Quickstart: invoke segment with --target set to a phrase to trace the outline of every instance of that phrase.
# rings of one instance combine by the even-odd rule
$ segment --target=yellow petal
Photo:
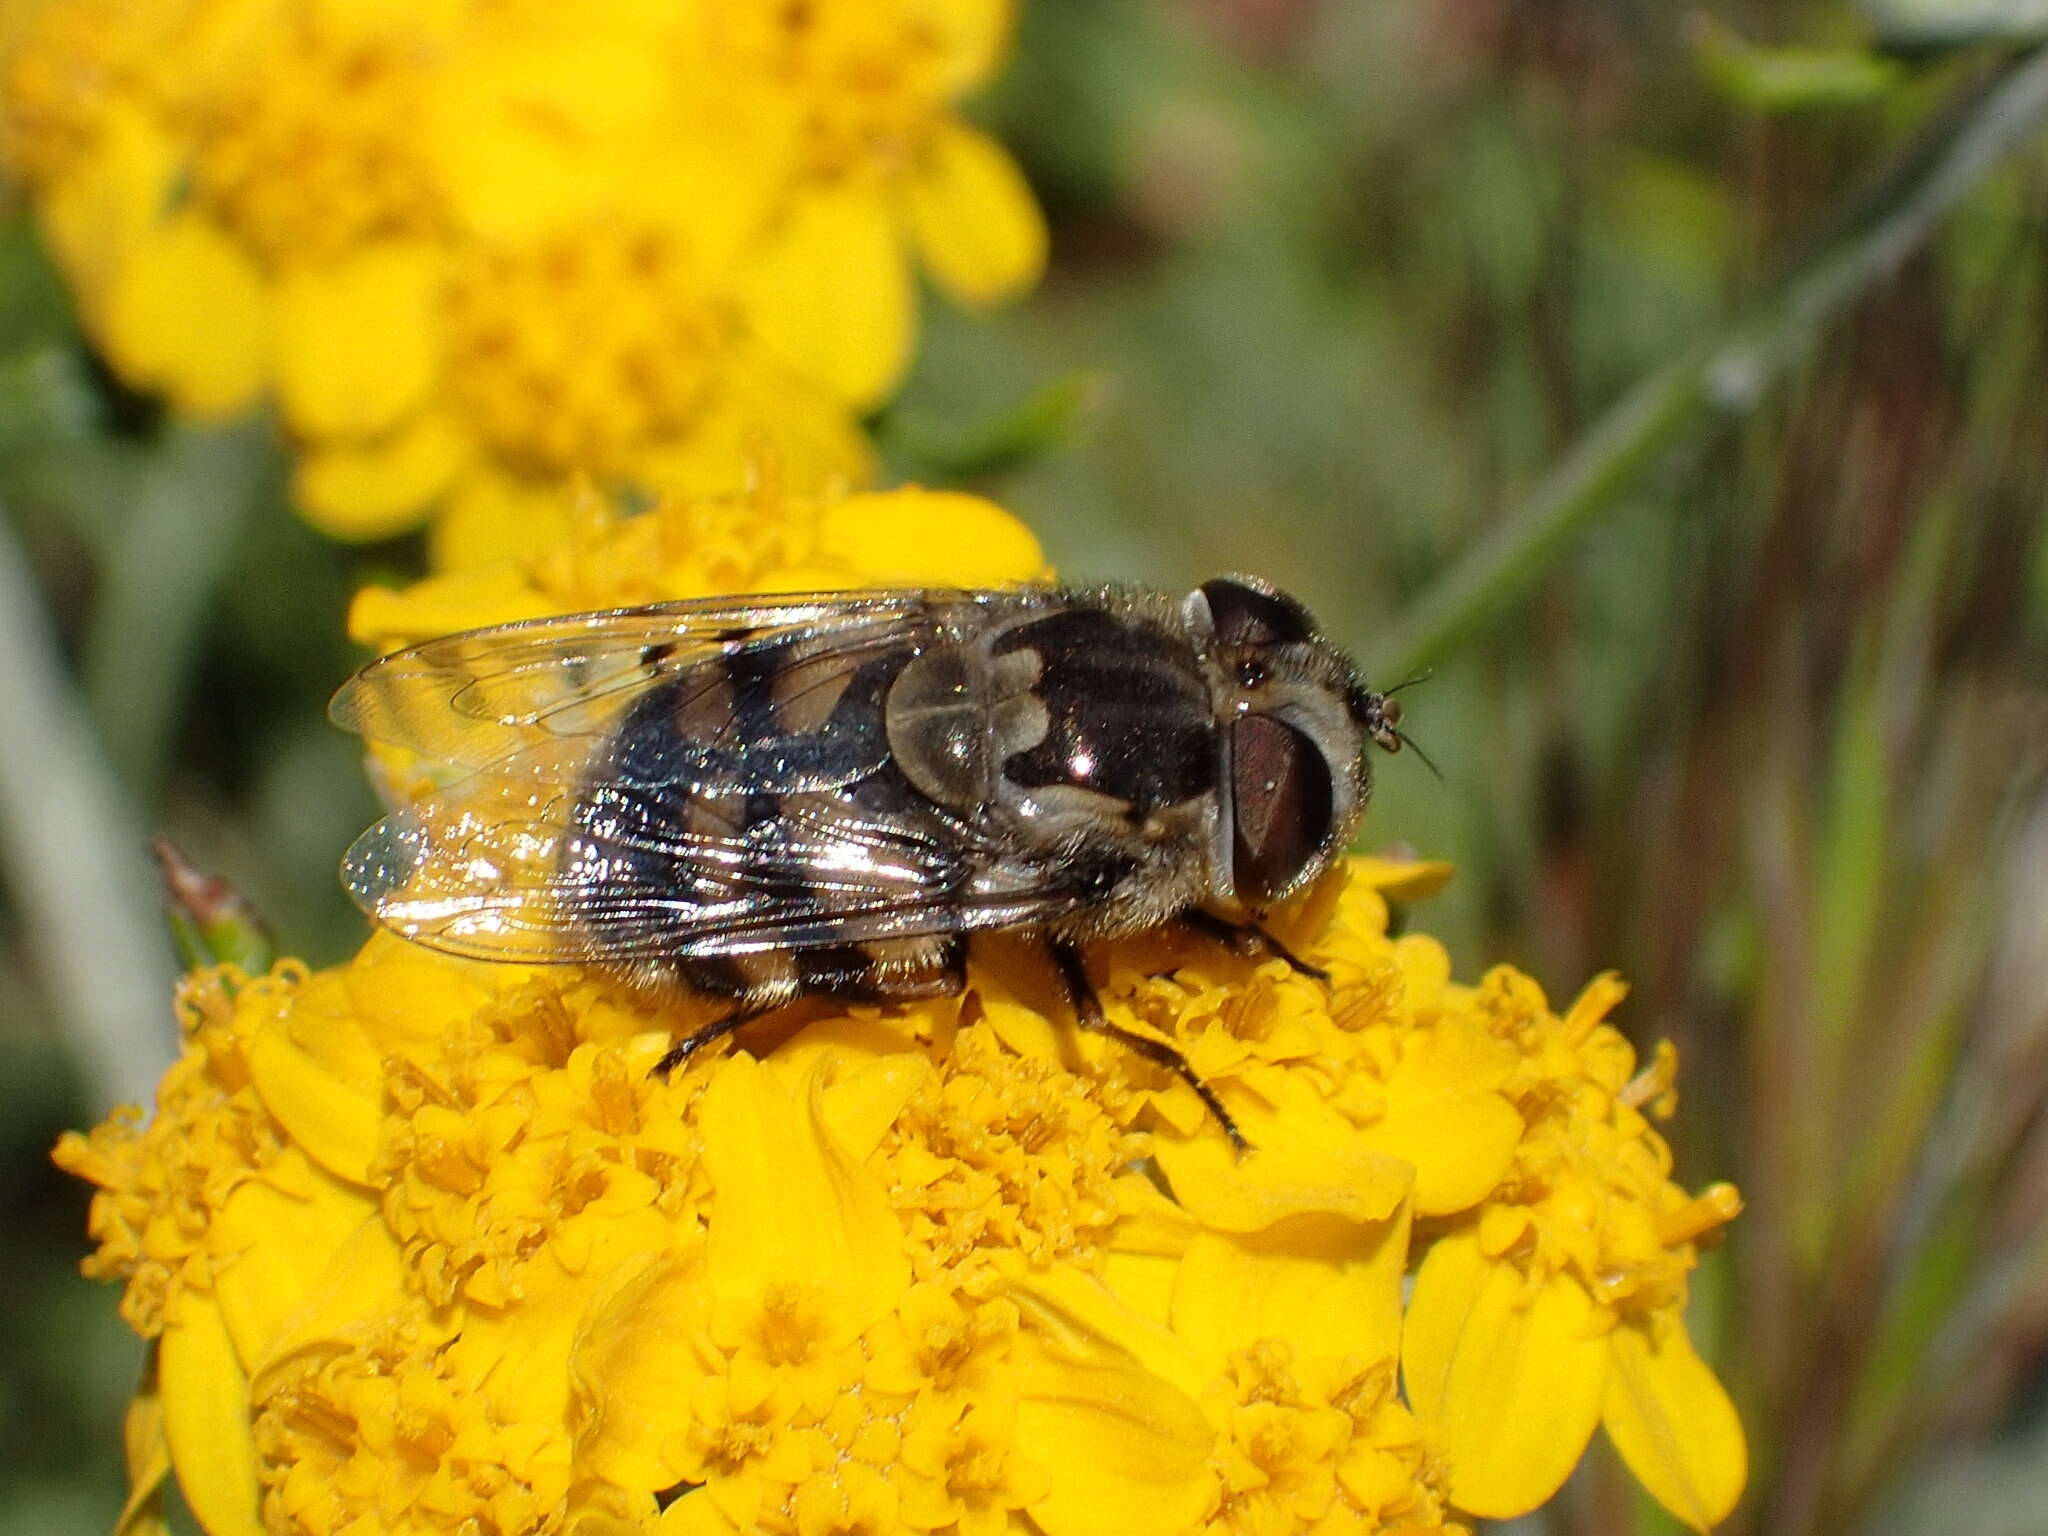
[[[746,265],[740,281],[742,301],[757,335],[786,366],[855,406],[874,405],[893,391],[908,361],[914,322],[914,295],[897,229],[878,195],[857,185],[808,187],[794,199],[781,222]]]
[[[911,1279],[902,1234],[886,1190],[874,1175],[855,1165],[830,1131],[817,1101],[823,1089],[814,1075],[799,1101],[753,1058],[740,1053],[723,1062],[699,1103],[704,1163],[713,1187],[707,1272],[716,1294],[757,1300],[772,1285],[794,1281],[822,1285],[847,1309],[855,1333],[889,1312]]]
[[[574,1361],[593,1303],[615,1294],[621,1279],[638,1274],[674,1244],[680,1233],[672,1217],[645,1207],[610,1217],[586,1213],[574,1219],[587,1233],[589,1246],[581,1264],[572,1271],[555,1258],[564,1243],[560,1238],[522,1270],[520,1305],[498,1310],[477,1308],[463,1321],[460,1338],[451,1342],[446,1354],[453,1369],[481,1383],[480,1391],[499,1423],[560,1425],[567,1421],[575,1388]],[[673,1424],[678,1403],[685,1401],[671,1372],[668,1411]],[[655,1349],[656,1334],[637,1335],[640,1347]],[[677,1478],[628,1487],[670,1487]],[[683,1342],[661,1334],[659,1350]],[[692,1282],[702,1288],[701,1269]]]
[[[309,447],[301,454],[293,482],[294,501],[308,521],[335,538],[354,541],[386,538],[416,526],[473,455],[473,445],[450,419],[433,411],[412,418],[388,437],[368,443]]]
[[[154,1340],[149,1344],[142,1377],[123,1419],[124,1458],[130,1491],[114,1527],[114,1536],[161,1536],[167,1529],[163,1507],[162,1489],[171,1469],[171,1457],[164,1431],[164,1415],[159,1376],[159,1347]]]
[[[1103,1285],[1132,1311],[1163,1328],[1170,1326],[1174,1291],[1181,1267],[1181,1258],[1155,1254],[1112,1251],[1102,1256],[1100,1275]]]
[[[1214,1438],[1199,1408],[1189,1396],[1135,1364],[1112,1356],[1066,1357],[1048,1351],[1014,1372],[1020,1399],[1015,1421],[1014,1451],[1050,1473],[1048,1495],[1028,1508],[1038,1528],[1050,1536],[1177,1536],[1199,1521],[1214,1496],[1206,1461]]]
[[[181,1493],[209,1536],[264,1536],[256,1474],[256,1451],[249,1413],[248,1383],[220,1310],[189,1294],[167,1325],[161,1341],[160,1367],[164,1409],[164,1428]]]
[[[1450,983],[1452,969],[1448,952],[1440,941],[1426,934],[1405,934],[1394,943],[1394,957],[1401,971],[1405,998],[1418,1013],[1435,1009]]]
[[[1154,1154],[1178,1201],[1205,1226],[1233,1233],[1258,1232],[1287,1218],[1311,1214],[1334,1215],[1355,1223],[1383,1222],[1395,1214],[1412,1187],[1413,1171],[1407,1164],[1366,1147],[1355,1130],[1330,1116],[1322,1134],[1286,1135],[1276,1118],[1246,1127],[1255,1140],[1253,1150],[1239,1155],[1221,1136],[1204,1132],[1190,1137],[1159,1136]]]
[[[791,1094],[807,1091],[811,1078],[820,1084],[819,1109],[828,1130],[853,1163],[865,1162],[917,1090],[934,1075],[930,1063],[917,1041],[904,1031],[882,1021],[838,1018],[814,1023],[775,1051],[766,1065]]]
[[[284,994],[246,988],[236,998],[236,1029],[241,1038],[252,1040],[263,1035],[281,1035],[307,1057],[312,1068],[340,1079],[365,1097],[382,1098],[384,1063],[389,1051],[370,1040],[356,1015],[347,966],[313,972]]]
[[[872,478],[872,454],[846,407],[821,387],[777,365],[765,369],[772,381],[755,387],[740,383],[738,368],[725,389],[708,401],[685,435],[648,444],[631,455],[622,472],[622,482],[643,493],[690,502],[740,494],[767,470],[789,489],[804,492],[839,491]]]
[[[994,586],[1044,579],[1050,573],[1036,539],[1019,519],[987,499],[962,493],[911,488],[854,495],[828,505],[819,518],[819,555],[843,561],[876,584]]]
[[[987,134],[953,122],[939,127],[925,143],[907,184],[908,217],[921,254],[933,277],[955,298],[969,305],[993,304],[1033,286],[1042,273],[1047,255],[1047,233],[1043,215],[1013,158]]]
[[[1100,1277],[1104,1285],[1127,1307],[1163,1328],[1170,1327],[1174,1289],[1182,1260],[1201,1227],[1184,1209],[1172,1201],[1140,1174],[1119,1176],[1115,1188],[1120,1215],[1110,1234],[1108,1250],[1101,1259]]]
[[[1450,862],[1362,856],[1353,856],[1345,862],[1352,878],[1380,892],[1391,900],[1409,903],[1425,900],[1439,893],[1453,876],[1456,867]]]
[[[419,1060],[439,1060],[450,1023],[468,1018],[491,1001],[494,988],[514,985],[521,974],[521,967],[453,959],[379,929],[342,973],[350,1004],[367,1037],[382,1056],[400,1055]]]
[[[707,1489],[700,1488],[686,1493],[668,1506],[654,1526],[658,1536],[740,1536],[740,1527],[721,1511]]]
[[[659,1516],[651,1495],[591,1486],[585,1483],[573,1493],[560,1527],[565,1536],[646,1536]]]
[[[423,243],[389,241],[363,249],[334,264],[291,274],[278,291],[278,381],[280,402],[289,426],[308,437],[360,439],[387,434],[421,403],[433,382],[439,360],[434,311],[442,267],[435,248]]]
[[[694,1381],[705,1373],[696,1345],[710,1318],[710,1292],[701,1264],[691,1257],[671,1256],[656,1261],[622,1287],[580,1326],[570,1356],[578,1462],[620,1488],[653,1489],[673,1486],[690,1468],[679,1434]]]
[[[1279,1339],[1292,1345],[1298,1357],[1354,1355],[1365,1360],[1391,1360],[1398,1355],[1401,1333],[1401,1289],[1408,1258],[1409,1209],[1405,1202],[1392,1219],[1362,1224],[1326,1214],[1296,1215],[1250,1235],[1205,1232],[1194,1240],[1179,1270],[1173,1301],[1174,1330],[1202,1357],[1212,1374],[1221,1374],[1230,1355],[1262,1340]]]
[[[88,153],[40,197],[38,211],[45,240],[77,293],[90,324],[99,325],[107,295],[139,245],[158,221],[180,170],[180,146],[153,114],[125,104],[110,108]]]
[[[224,233],[197,213],[187,210],[172,214],[137,240],[108,290],[102,318],[104,347],[115,370],[138,387],[163,391],[178,412],[197,417],[222,417],[251,406],[264,383],[270,363],[270,299],[254,264]]]
[[[272,1027],[255,1031],[244,1049],[252,1080],[267,1109],[284,1125],[294,1142],[330,1173],[341,1179],[365,1186],[371,1183],[370,1164],[377,1151],[382,1111],[380,1091],[335,1074],[300,1047],[284,1027]],[[337,1020],[338,1027],[360,1034],[353,1018]]]
[[[1747,1455],[1743,1428],[1725,1389],[1694,1349],[1682,1325],[1674,1320],[1659,1337],[1647,1326],[1625,1323],[1610,1336],[1611,1365],[1602,1423],[1628,1466],[1649,1492],[1676,1517],[1702,1532],[1727,1517],[1746,1483]]]
[[[221,1255],[215,1288],[222,1314],[244,1368],[252,1369],[263,1360],[286,1320],[320,1282],[334,1256],[378,1208],[371,1198],[316,1171],[302,1168],[304,1193],[288,1193],[269,1182],[253,1180],[240,1185],[224,1204],[209,1234],[209,1242]],[[294,1148],[285,1155],[294,1159],[304,1156]]]
[[[402,589],[378,586],[364,586],[352,601],[347,618],[347,631],[351,640],[381,653],[421,639],[520,618],[537,617],[558,611],[547,594],[533,587],[519,565],[502,563],[425,578]]]
[[[1435,1435],[1449,1464],[1451,1500],[1466,1511],[1490,1518],[1509,1518],[1536,1508],[1554,1493],[1578,1462],[1599,1416],[1608,1373],[1608,1342],[1594,1321],[1592,1304],[1576,1281],[1556,1275],[1526,1294],[1523,1275],[1513,1265],[1485,1259],[1469,1231],[1440,1238],[1420,1267],[1405,1322],[1402,1352],[1403,1374],[1410,1405]]]
[[[1185,1209],[1163,1193],[1144,1174],[1134,1173],[1119,1177],[1115,1187],[1120,1216],[1110,1236],[1110,1251],[1178,1259],[1202,1227]]]
[[[431,564],[434,570],[448,572],[504,566],[507,580],[519,580],[525,592],[523,573],[515,573],[509,562],[524,561],[555,548],[569,537],[578,492],[575,486],[555,481],[527,480],[477,464],[453,483],[434,523],[430,540]],[[535,602],[529,590],[526,602]]]
[[[275,1371],[301,1352],[362,1341],[382,1323],[406,1295],[407,1276],[403,1255],[379,1212],[364,1220],[332,1254],[320,1274],[271,1333],[267,1351],[250,1372],[255,1398],[267,1397]]]
[[[1421,1215],[1444,1215],[1472,1206],[1490,1194],[1509,1168],[1526,1122],[1500,1089],[1520,1059],[1513,1045],[1487,1032],[1476,1020],[1464,1015],[1445,1015],[1431,1027],[1413,1032],[1402,1044],[1402,1056],[1386,1083],[1386,1114],[1361,1130],[1364,1145],[1410,1163],[1416,1168],[1415,1205]]]
[[[973,989],[987,1024],[1005,1048],[1019,1056],[1074,1063],[1105,1042],[1101,1036],[1076,1028],[1065,1016],[1055,1017],[1061,1007],[1055,993],[1046,988],[1043,963],[1025,942],[999,932],[990,934],[982,946],[979,973],[973,977]]]
[[[733,72],[703,49],[672,50],[663,60],[659,122],[649,126],[659,146],[652,154],[640,147],[614,198],[618,218],[677,231],[687,239],[700,271],[724,275],[747,254],[799,170],[805,150],[802,117],[782,90],[767,89],[747,71]],[[743,142],[747,152],[736,155],[732,147]]]
[[[1063,1264],[1017,1276],[1009,1289],[1025,1316],[1064,1358],[1126,1361],[1191,1397],[1198,1395],[1209,1379],[1209,1370],[1175,1333],[1125,1303],[1096,1278]]]
[[[930,40],[940,81],[949,97],[965,94],[984,84],[999,67],[1010,45],[1017,10],[1014,0],[950,0],[946,5],[924,8],[918,19],[922,37]]]
[[[614,7],[607,7],[605,22],[575,24],[538,10],[524,27],[511,21],[480,30],[445,67],[421,128],[420,147],[433,160],[452,212],[466,228],[495,243],[517,241],[605,211],[647,151],[638,138],[655,117],[670,86],[667,55]]]

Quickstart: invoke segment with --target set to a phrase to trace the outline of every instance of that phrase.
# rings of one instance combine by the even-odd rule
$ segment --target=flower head
[[[1005,48],[1009,0],[817,0],[797,7],[734,3],[668,7],[604,0],[569,8],[478,0],[336,6],[315,0],[25,0],[0,27],[0,155],[30,186],[48,239],[99,345],[122,378],[197,416],[231,415],[272,396],[299,451],[294,492],[306,515],[341,537],[380,537],[442,511],[441,563],[543,547],[561,537],[579,478],[651,492],[730,492],[764,459],[795,485],[818,489],[865,479],[871,457],[854,415],[891,393],[913,345],[913,252],[962,300],[989,303],[1028,287],[1043,261],[1044,227],[1017,170],[999,146],[958,119],[957,101],[992,75]]]
[[[1070,1020],[1025,945],[977,947],[961,995],[879,1007],[800,1006],[763,1018],[664,1081],[648,1070],[702,1011],[590,967],[466,962],[381,934],[335,969],[203,973],[185,987],[186,1046],[147,1131],[123,1117],[59,1147],[59,1161],[97,1183],[94,1272],[126,1281],[130,1318],[161,1337],[161,1435],[139,1418],[138,1486],[168,1459],[210,1536],[437,1531],[735,1533],[1039,1532],[1045,1536],[1463,1530],[1461,1514],[1518,1514],[1548,1498],[1601,1421],[1652,1494],[1697,1526],[1724,1516],[1742,1484],[1740,1426],[1685,1334],[1681,1306],[1700,1240],[1735,1213],[1731,1189],[1686,1196],[1650,1119],[1673,1105],[1669,1055],[1642,1071],[1604,1016],[1620,992],[1604,977],[1560,1018],[1519,971],[1461,986],[1434,940],[1390,934],[1390,910],[1441,885],[1443,866],[1354,858],[1272,920],[1285,943],[1329,981],[1175,930],[1112,942],[1095,959],[1110,1020],[1174,1043],[1227,1106],[1255,1148],[1240,1155],[1186,1083]],[[560,547],[360,597],[354,629],[380,647],[493,619],[690,594],[887,581],[994,583],[1039,575],[1036,544],[995,506],[918,490],[824,501],[765,488],[740,500],[671,503],[630,519],[589,508]]]
[[[1519,1058],[1504,1086],[1524,1124],[1506,1173],[1484,1200],[1443,1231],[1419,1270],[1404,1346],[1404,1367],[1417,1408],[1442,1421],[1450,1454],[1468,1451],[1455,1495],[1475,1513],[1515,1512],[1562,1482],[1596,1423],[1604,1423],[1629,1465],[1666,1507],[1698,1527],[1721,1519],[1740,1492],[1745,1470],[1743,1438],[1732,1408],[1686,1336],[1682,1313],[1700,1244],[1740,1211],[1739,1195],[1725,1183],[1690,1197],[1670,1180],[1670,1153],[1643,1111],[1672,1112],[1675,1056],[1667,1045],[1650,1068],[1638,1074],[1632,1047],[1602,1019],[1626,991],[1612,975],[1596,978],[1562,1018],[1553,1015],[1531,979],[1503,968],[1488,975],[1469,1000],[1484,1028]],[[1519,1416],[1542,1404],[1540,1432]]]

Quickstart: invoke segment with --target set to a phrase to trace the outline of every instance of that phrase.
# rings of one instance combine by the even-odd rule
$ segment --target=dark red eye
[[[1269,716],[1253,714],[1232,725],[1232,785],[1234,804],[1233,882],[1239,899],[1255,907],[1284,892],[1321,854],[1334,827],[1333,784],[1325,757],[1306,735]]]

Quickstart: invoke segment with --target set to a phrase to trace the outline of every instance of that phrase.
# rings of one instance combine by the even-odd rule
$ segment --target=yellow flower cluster
[[[654,492],[730,491],[764,457],[813,488],[863,479],[870,454],[855,417],[891,393],[911,353],[915,320],[913,258],[959,301],[993,303],[1031,284],[1044,260],[1044,225],[1012,160],[956,114],[957,100],[993,75],[1007,42],[1013,0],[587,0],[568,6],[509,0],[0,0],[0,158],[26,183],[88,327],[119,375],[197,417],[238,413],[268,395],[298,447],[296,498],[307,515],[339,537],[376,537],[408,528],[438,507],[436,551],[443,566],[560,538],[567,495],[579,477]]]
[[[1329,982],[1177,932],[1109,944],[1092,959],[1112,1021],[1172,1041],[1229,1106],[1255,1149],[1237,1154],[1185,1081],[1070,1023],[1057,984],[1025,946],[978,944],[963,996],[873,1009],[803,1004],[762,1020],[664,1082],[648,1069],[698,1015],[586,969],[458,961],[381,934],[339,968],[194,974],[179,998],[186,1045],[147,1128],[129,1115],[62,1142],[58,1161],[96,1184],[93,1273],[126,1281],[125,1315],[158,1345],[158,1369],[131,1416],[129,1536],[153,1532],[170,1470],[210,1536],[637,1536],[1149,1535],[1452,1531],[1540,1506],[1577,1464],[1597,1423],[1657,1500],[1699,1529],[1727,1515],[1745,1480],[1742,1431],[1682,1317],[1698,1244],[1738,1210],[1730,1187],[1687,1196],[1649,1119],[1673,1105],[1669,1052],[1643,1069],[1605,1017],[1621,988],[1601,977],[1560,1017],[1518,971],[1460,985],[1435,940],[1390,932],[1390,911],[1439,887],[1444,866],[1356,858],[1275,919],[1280,936]],[[830,501],[675,503],[623,521],[596,511],[561,549],[359,599],[356,633],[385,646],[470,623],[591,604],[839,581],[1016,581],[1041,574],[1036,544],[999,509],[970,497],[909,490]]]

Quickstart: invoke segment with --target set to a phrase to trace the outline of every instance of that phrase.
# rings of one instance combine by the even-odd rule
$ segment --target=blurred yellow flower
[[[169,1468],[211,1536],[440,1535],[474,1525],[508,1536],[948,1531],[1076,1536],[1446,1531],[1539,1506],[1580,1458],[1597,1421],[1655,1497],[1696,1527],[1725,1516],[1744,1480],[1741,1427],[1686,1336],[1681,1307],[1699,1241],[1736,1213],[1732,1189],[1686,1197],[1646,1116],[1672,1107],[1669,1053],[1643,1071],[1603,1017],[1620,993],[1603,977],[1560,1019],[1518,971],[1460,986],[1435,940],[1389,934],[1390,904],[1423,900],[1449,875],[1444,865],[1354,858],[1273,922],[1328,982],[1173,931],[1112,943],[1095,958],[1109,1018],[1174,1042],[1224,1101],[1256,1149],[1239,1155],[1184,1080],[1073,1024],[1034,955],[995,938],[976,946],[962,996],[879,1008],[792,1007],[661,1082],[648,1069],[704,1010],[632,990],[600,970],[463,962],[381,934],[336,969],[201,973],[182,992],[186,1046],[147,1129],[125,1116],[59,1145],[58,1161],[96,1184],[90,1272],[125,1281],[127,1317],[160,1343],[157,1379],[130,1417],[131,1526],[145,1523]],[[591,497],[565,543],[358,598],[352,629],[374,646],[537,613],[698,594],[883,581],[993,583],[1043,575],[1037,544],[997,506],[920,489],[823,500],[766,487],[617,518]]]
[[[792,492],[771,480],[740,494],[720,497],[669,496],[641,515],[620,515],[609,501],[592,493],[574,499],[569,534],[548,550],[526,552],[476,547],[454,569],[398,589],[374,586],[360,590],[347,618],[351,638],[380,652],[469,628],[534,617],[711,595],[830,590],[867,585],[997,586],[1045,580],[1050,573],[1034,536],[1008,512],[979,496],[911,487],[828,497]]]
[[[1046,230],[1032,198],[1008,152],[950,111],[951,102],[992,75],[1007,46],[1012,0],[815,0],[796,6],[763,6],[754,0],[717,0],[706,9],[716,54],[747,74],[771,77],[794,112],[797,176],[745,281],[757,304],[762,335],[794,365],[819,372],[847,399],[870,403],[888,394],[909,360],[915,316],[907,255],[914,249],[941,287],[963,304],[980,305],[1005,300],[1034,282],[1045,260]]]
[[[963,302],[989,303],[1027,288],[1044,261],[1044,226],[1015,166],[996,144],[958,119],[956,102],[992,75],[1006,46],[1011,0],[815,0],[800,6],[598,0],[570,8],[479,0],[12,0],[0,9],[0,155],[26,182],[88,326],[117,373],[195,417],[237,414],[270,397],[299,451],[295,493],[304,513],[338,537],[379,538],[446,510],[437,552],[444,565],[474,549],[541,548],[562,536],[577,477],[654,492],[735,490],[751,463],[769,459],[794,486],[859,483],[871,462],[855,416],[894,390],[915,332],[912,251]]]

